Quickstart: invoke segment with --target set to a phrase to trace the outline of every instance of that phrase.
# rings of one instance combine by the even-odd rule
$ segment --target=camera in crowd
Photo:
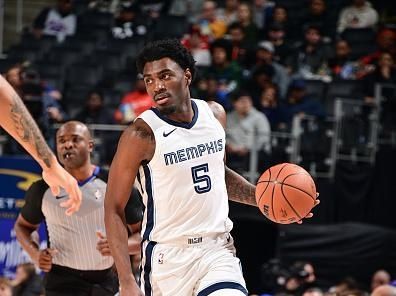
[[[282,264],[278,259],[270,259],[267,263],[263,264],[261,271],[261,282],[266,286],[262,288],[270,292],[287,291],[294,291],[306,286],[315,280],[313,268],[311,264],[307,262],[301,261],[296,262],[290,266],[286,266]],[[312,272],[308,271],[312,268]]]

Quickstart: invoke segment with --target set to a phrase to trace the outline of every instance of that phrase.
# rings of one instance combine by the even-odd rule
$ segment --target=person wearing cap
[[[296,45],[293,56],[292,56],[285,62],[291,69],[292,73],[298,78],[311,79],[313,78],[320,79],[328,74],[326,72],[328,60],[333,56],[333,51],[329,44],[325,43],[322,38],[321,32],[319,28],[315,26],[310,26],[305,30],[304,41]]]
[[[272,78],[272,82],[279,88],[279,93],[281,98],[284,98],[286,95],[287,89],[290,81],[289,76],[285,67],[278,63],[274,61],[274,57],[273,59],[275,49],[273,45],[270,41],[262,41],[258,43],[256,53],[256,67],[262,65],[267,65],[272,67],[274,71]]]
[[[122,99],[120,105],[115,112],[114,117],[117,123],[126,124],[131,122],[144,111],[149,109],[153,106],[153,102],[151,98],[147,93],[145,85],[143,78],[143,75],[139,73],[136,78],[135,86],[133,90],[125,94]]]

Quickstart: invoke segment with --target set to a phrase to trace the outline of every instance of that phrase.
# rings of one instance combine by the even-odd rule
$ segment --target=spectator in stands
[[[340,39],[335,44],[335,56],[329,59],[329,67],[331,71],[332,77],[336,79],[356,79],[357,72],[359,68],[359,64],[355,61],[351,59],[351,49],[347,41]]]
[[[310,288],[306,290],[302,295],[303,296],[322,296],[324,295],[323,291],[319,288]]]
[[[380,269],[375,272],[372,277],[370,287],[372,292],[378,287],[384,285],[389,285],[391,282],[391,278],[390,274],[386,270]]]
[[[36,120],[46,139],[52,139],[53,134],[50,128],[51,124],[63,122],[63,121],[67,120],[68,116],[59,103],[46,93],[39,74],[34,68],[28,67],[24,67],[20,65],[16,65],[8,70],[5,76],[16,91],[21,97],[34,119]]]
[[[234,111],[230,112],[227,116],[226,134],[227,144],[226,148],[228,165],[238,171],[244,170],[248,169],[250,151],[255,147],[261,156],[260,159],[263,160],[264,154],[270,150],[270,138],[271,130],[269,122],[265,115],[254,108],[251,96],[247,91],[239,91],[233,98]]]
[[[145,36],[147,33],[147,29],[146,25],[141,22],[137,19],[137,15],[138,10],[137,6],[129,2],[123,2],[121,5],[119,14],[115,19],[113,27],[111,29],[113,38],[118,39],[122,39],[131,38],[137,36]]]
[[[376,41],[378,49],[374,52],[360,59],[360,62],[364,65],[373,65],[377,63],[378,59],[382,53],[386,52],[391,54],[394,59],[396,59],[396,31],[392,29],[386,28],[383,29],[378,31]]]
[[[309,26],[305,31],[305,37],[303,42],[297,44],[293,55],[288,58],[287,63],[296,78],[311,79],[321,79],[328,80],[330,72],[329,72],[327,64],[329,59],[332,55],[332,48],[322,40],[320,29],[314,26]]]
[[[293,80],[290,85],[288,93],[286,105],[282,109],[282,119],[286,125],[286,126],[290,127],[292,123],[294,116],[303,116],[307,115],[322,119],[325,117],[325,113],[324,106],[320,103],[319,98],[314,98],[307,95],[306,84],[304,80]]]
[[[104,100],[103,96],[101,92],[96,90],[93,90],[88,94],[86,99],[85,106],[76,114],[74,119],[88,124],[114,124],[113,116],[108,109],[104,104]]]
[[[278,5],[276,5],[273,9],[272,18],[268,20],[268,23],[266,23],[265,30],[265,34],[268,34],[268,28],[272,25],[279,25],[283,27],[289,39],[294,37],[293,41],[295,39],[294,32],[296,29],[289,23],[288,12],[286,8],[282,6]]]
[[[262,41],[258,43],[256,53],[256,64],[255,62],[256,67],[263,65],[267,65],[273,68],[272,82],[279,88],[279,95],[282,100],[286,95],[287,89],[289,85],[290,81],[289,76],[285,67],[278,63],[274,61],[273,57],[275,49],[272,43],[268,41]]]
[[[252,63],[251,58],[252,49],[246,41],[245,36],[245,32],[241,24],[237,23],[232,23],[228,28],[228,34],[229,34],[232,47],[231,59],[239,64],[242,68],[246,69],[250,67]]]
[[[279,103],[278,91],[277,87],[273,84],[268,86],[261,92],[259,111],[263,112],[269,121],[271,126],[271,130],[275,131],[280,128],[281,116],[280,101]]]
[[[390,285],[383,285],[378,287],[372,292],[371,296],[396,296],[396,287],[394,287]]]
[[[236,23],[240,24],[244,31],[244,41],[246,45],[252,48],[254,47],[254,46],[257,42],[259,35],[259,31],[257,25],[254,23],[253,18],[252,10],[250,5],[246,2],[243,2],[239,4],[237,12],[237,21]]]
[[[169,15],[180,16],[187,16],[189,24],[196,24],[199,19],[202,7],[204,0],[173,0],[170,6],[169,11]]]
[[[43,283],[41,276],[36,273],[36,269],[33,263],[24,263],[17,266],[15,278],[12,282],[13,288],[13,296],[26,296],[43,295],[44,291]]]
[[[191,52],[193,56],[197,66],[209,66],[211,63],[211,56],[209,48],[209,41],[208,36],[202,35],[200,26],[196,24],[192,24],[190,27],[190,32],[183,37],[181,41],[184,46]]]
[[[328,291],[330,293],[333,295],[340,295],[345,292],[348,291],[357,290],[358,288],[358,284],[354,278],[352,277],[346,277],[342,279],[333,286],[330,287]]]
[[[253,99],[254,105],[258,110],[260,107],[261,94],[265,89],[273,84],[272,80],[274,75],[274,68],[269,65],[264,64],[254,68],[250,75],[251,79],[247,80],[246,84],[245,89],[249,89]]]
[[[8,279],[0,277],[0,296],[12,296],[12,288],[11,283]]]
[[[324,0],[310,0],[309,4],[308,9],[305,14],[301,19],[301,26],[304,30],[305,27],[311,26],[315,26],[319,28],[324,38],[333,39],[335,35],[335,23],[331,22],[328,11],[327,12],[326,4]]]
[[[388,53],[382,53],[378,61],[378,63],[375,69],[372,73],[368,75],[364,78],[365,94],[365,102],[368,104],[374,104],[374,91],[376,83],[387,83],[392,84],[396,83],[396,72],[394,60],[392,56]]]
[[[57,6],[52,8],[49,7],[42,10],[39,14],[34,21],[33,26],[33,33],[37,38],[41,38],[42,35],[56,36],[58,42],[63,42],[66,36],[71,36],[75,34],[77,26],[77,16],[73,12],[73,0],[57,0]]]
[[[153,21],[162,15],[164,15],[168,13],[171,2],[171,0],[138,0],[134,1],[139,9],[140,13],[141,13],[150,20],[148,22]]]
[[[219,39],[214,41],[211,45],[211,49],[212,61],[211,66],[207,70],[205,75],[214,77],[218,83],[218,89],[217,93],[218,97],[218,101],[226,110],[230,110],[232,106],[229,98],[230,93],[237,89],[240,85],[242,77],[242,72],[240,66],[235,62],[231,60],[232,49],[231,44],[229,40]]]
[[[130,123],[138,116],[143,112],[149,109],[153,106],[153,102],[152,98],[148,95],[143,78],[142,74],[138,74],[136,78],[135,89],[131,91],[124,95],[119,106],[114,115],[116,122],[124,124]]]
[[[272,20],[273,9],[275,5],[276,4],[272,1],[264,0],[254,0],[252,11],[253,11],[253,20],[259,30],[263,30],[271,18]]]
[[[341,12],[339,16],[337,29],[338,33],[342,33],[346,29],[375,28],[378,21],[378,14],[376,10],[372,7],[370,2],[365,0],[352,0],[352,4],[344,8]]]
[[[267,36],[268,41],[270,41],[273,45],[275,50],[273,55],[275,61],[283,65],[286,65],[286,61],[287,57],[291,56],[292,52],[292,49],[286,40],[286,33],[284,28],[283,25],[277,24],[273,24],[268,27]]]
[[[238,13],[238,8],[240,4],[240,0],[225,0],[225,3],[224,8],[219,8],[217,9],[217,13],[218,17],[224,20],[227,26],[228,26],[236,21],[237,21]]]
[[[216,2],[211,0],[205,0],[202,6],[202,11],[200,19],[199,18],[198,23],[201,29],[201,33],[206,36],[208,36],[210,42],[216,39],[223,37],[227,30],[227,26],[224,20],[219,17],[216,12],[217,6]]]

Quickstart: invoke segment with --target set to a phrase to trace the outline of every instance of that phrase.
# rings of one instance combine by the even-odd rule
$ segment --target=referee
[[[106,256],[98,247],[98,234],[104,233],[104,201],[107,178],[107,172],[91,163],[90,155],[94,146],[89,130],[82,122],[70,121],[61,126],[56,134],[57,152],[60,161],[68,172],[78,181],[82,194],[82,201],[80,210],[71,216],[67,216],[61,206],[62,202],[66,200],[67,194],[62,190],[58,196],[53,196],[47,184],[42,180],[35,182],[27,191],[25,197],[25,204],[20,213],[14,227],[18,241],[37,266],[46,273],[45,280],[46,296],[64,296],[68,295],[77,296],[93,295],[97,296],[114,295],[118,290],[118,280],[112,268],[114,263],[112,256]],[[126,209],[127,224],[134,230],[140,223],[143,209],[138,198],[131,198]],[[49,238],[49,247],[43,250],[39,249],[38,242],[34,240],[32,234],[36,231],[43,220],[45,220]]]

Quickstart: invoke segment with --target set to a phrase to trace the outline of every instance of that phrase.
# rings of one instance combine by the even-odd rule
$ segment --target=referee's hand
[[[58,252],[56,249],[48,248],[43,250],[42,249],[39,253],[38,260],[38,266],[41,270],[45,272],[49,272],[51,270],[52,266],[52,259],[54,255]]]
[[[96,249],[100,252],[102,256],[111,256],[110,248],[108,242],[107,238],[101,231],[97,231],[96,234],[98,238],[98,243],[97,241]]]

